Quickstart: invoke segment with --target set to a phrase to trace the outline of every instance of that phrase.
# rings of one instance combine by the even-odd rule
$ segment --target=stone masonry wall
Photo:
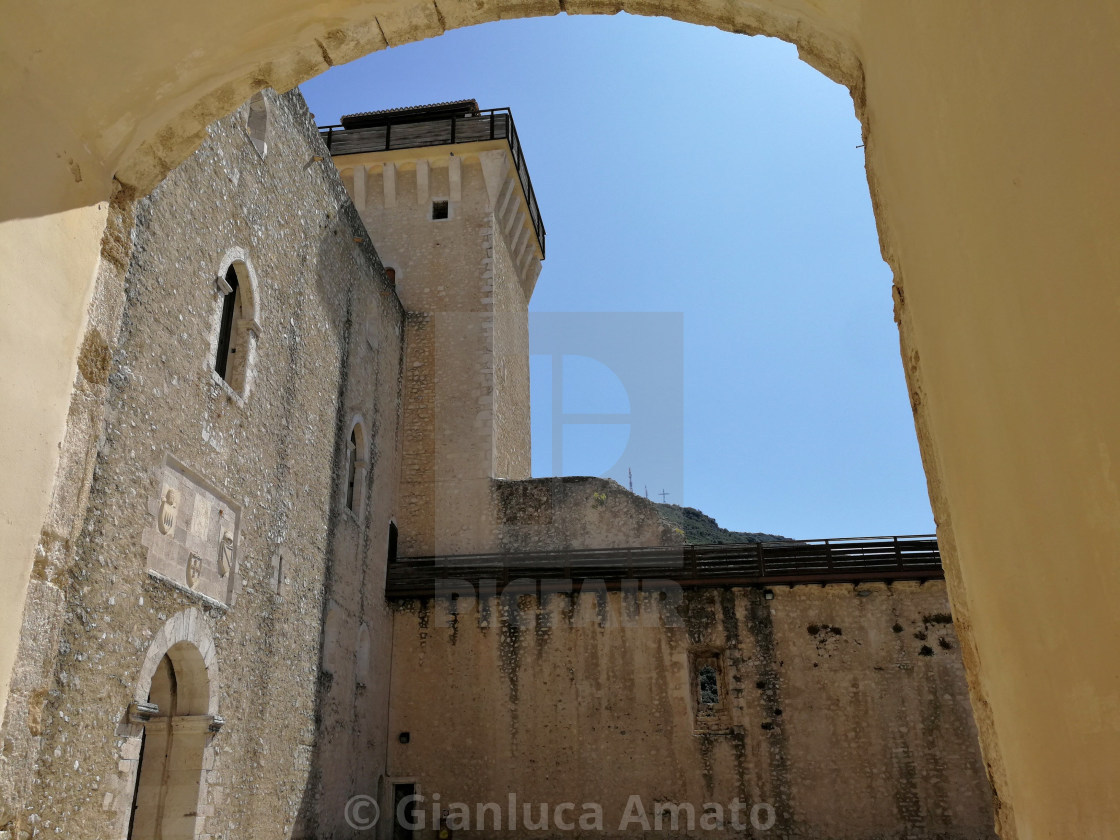
[[[575,476],[512,481],[494,481],[492,487],[495,514],[494,529],[495,550],[512,552],[546,550],[650,546],[682,544],[684,535],[662,520],[654,504],[626,489],[613,480],[595,477]]]
[[[406,343],[402,481],[400,492],[401,555],[479,552],[492,547],[491,476],[529,477],[529,412],[527,303],[501,231],[496,226],[481,164],[477,155],[424,157],[421,149],[416,160],[401,159],[367,169],[359,210],[385,264],[395,268],[398,293],[409,314]],[[449,201],[448,219],[432,219],[432,201]],[[353,193],[354,175],[345,158],[337,159]],[[459,172],[458,199],[451,185],[449,167],[454,163]]]
[[[491,237],[492,267],[494,387],[493,414],[494,462],[491,476],[500,479],[528,479],[531,475],[530,402],[528,314],[528,301],[504,235],[496,230]]]
[[[555,806],[574,802],[559,818],[572,824],[599,805],[604,836],[635,835],[642,813],[659,836],[704,838],[756,837],[843,840],[994,840],[991,802],[944,584],[913,584],[774,588],[771,601],[760,588],[719,588],[644,594],[596,593],[461,599],[455,615],[444,600],[402,601],[395,609],[389,776],[417,782],[427,823],[418,840],[433,838],[432,799],[438,793],[440,809],[467,802],[472,837],[512,837],[525,833],[527,804],[537,837],[603,835],[559,830]],[[502,811],[501,831],[486,814],[480,827],[477,804],[492,802]],[[700,821],[708,802],[723,807],[724,828]],[[698,676],[711,666],[709,692],[703,694]],[[685,804],[693,805],[695,822],[690,828]],[[541,803],[547,803],[545,827],[540,827]]]
[[[127,712],[167,639],[198,639],[208,666],[199,688],[210,691],[209,712],[225,718],[224,728],[207,738],[195,835],[216,838],[314,837],[343,827],[341,808],[354,778],[378,778],[382,766],[390,632],[383,600],[386,537],[397,479],[403,312],[298,94],[268,95],[269,145],[263,158],[246,133],[246,108],[213,125],[199,151],[136,207],[119,340],[106,338],[106,419],[92,456],[88,509],[76,531],[70,556],[43,574],[55,593],[57,623],[37,630],[49,654],[36,713],[18,719],[28,753],[5,755],[7,766],[27,775],[31,788],[19,803],[11,836],[123,837],[129,818],[140,740]],[[248,385],[239,395],[212,372],[220,299],[215,283],[231,253],[251,267],[258,331],[248,346]],[[366,440],[357,509],[345,510],[346,445],[356,417]],[[208,555],[202,546],[229,529],[231,553]],[[178,487],[172,528],[163,536],[166,489]]]
[[[434,472],[435,450],[435,396],[431,387],[435,350],[434,328],[430,314],[409,312],[406,316],[405,344],[406,351],[403,404],[406,408],[402,418],[402,467],[397,506],[399,511],[400,540],[399,547],[401,556],[420,556],[434,551],[435,519],[435,495]]]

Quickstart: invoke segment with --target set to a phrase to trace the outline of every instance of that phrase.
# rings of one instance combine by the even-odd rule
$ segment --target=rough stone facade
[[[527,820],[540,827],[536,836],[571,836],[555,819],[558,804],[575,803],[559,817],[574,825],[592,802],[602,807],[602,831],[581,831],[577,836],[633,836],[643,829],[636,804],[658,836],[725,838],[741,836],[841,840],[897,838],[994,839],[989,796],[944,583],[915,584],[774,588],[770,600],[762,589],[728,587],[685,590],[663,601],[646,594],[594,593],[460,599],[453,611],[445,599],[400,602],[395,609],[388,773],[417,785],[426,822],[420,840],[436,837],[431,804],[468,803],[470,829],[486,837],[524,835]],[[700,822],[707,802],[723,808],[724,828]],[[499,831],[488,813],[479,821],[477,803],[497,802],[502,814]],[[714,692],[701,702],[698,671],[711,666]],[[672,812],[688,804],[696,819],[689,828],[686,807],[672,826]],[[735,830],[730,811],[735,800],[743,804]]]
[[[991,813],[942,585],[776,590],[773,602],[751,589],[699,589],[675,605],[614,595],[486,600],[454,621],[429,602],[388,606],[384,581],[395,554],[669,545],[682,540],[648,502],[601,478],[529,479],[527,306],[541,265],[520,219],[506,152],[489,147],[454,156],[437,151],[334,168],[299,94],[267,94],[210,127],[200,149],[144,200],[122,193],[112,207],[48,523],[40,540],[0,742],[0,840],[55,837],[143,839],[164,816],[164,836],[212,840],[370,837],[345,822],[351,796],[372,795],[389,814],[398,781],[474,803],[515,793],[525,801],[586,801],[629,793],[669,802],[729,801],[736,796],[774,805],[782,836],[988,838]],[[722,699],[698,710],[693,689],[706,666]],[[432,218],[432,200],[448,201],[448,219]],[[653,609],[661,621],[634,624]]]
[[[353,778],[377,777],[382,761],[389,631],[383,598],[386,537],[398,475],[403,312],[298,95],[268,96],[268,150],[263,157],[247,133],[247,108],[212,126],[203,147],[137,207],[118,338],[114,351],[101,343],[88,354],[91,380],[104,382],[107,412],[95,453],[87,514],[75,533],[72,557],[54,563],[46,537],[39,588],[51,590],[28,614],[26,637],[47,653],[26,701],[8,705],[30,711],[7,722],[6,770],[25,773],[21,752],[39,757],[19,799],[25,807],[2,826],[15,836],[125,837],[130,815],[142,731],[126,710],[146,697],[155,666],[173,644],[212,639],[205,678],[212,701],[200,713],[227,721],[206,746],[195,834],[213,838],[320,836],[320,814],[339,814]],[[240,393],[213,371],[222,298],[219,281],[232,261],[242,268],[241,289],[255,321]],[[359,507],[344,506],[346,447],[356,421],[364,432]],[[233,551],[221,556],[222,522],[229,523]]]

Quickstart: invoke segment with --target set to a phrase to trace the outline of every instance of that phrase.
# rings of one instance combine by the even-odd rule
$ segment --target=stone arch
[[[125,838],[150,836],[161,831],[168,836],[197,838],[205,835],[205,808],[210,792],[209,778],[217,757],[212,743],[223,722],[219,714],[219,685],[216,649],[203,613],[191,607],[170,618],[152,639],[133,686],[132,699],[119,732],[122,736],[118,778],[113,780],[105,808],[113,812],[114,836]]]
[[[200,684],[205,684],[205,697],[191,697],[192,714],[206,714],[217,716],[219,705],[219,688],[216,649],[208,628],[205,617],[198,609],[191,607],[170,618],[160,629],[150,644],[133,690],[133,703],[146,703],[151,690],[153,678],[164,656],[168,656],[177,669],[181,667],[184,673],[197,677]]]
[[[796,44],[801,58],[833,80],[850,88],[858,105],[862,100],[862,67],[856,43],[850,33],[850,23],[835,13],[809,8],[797,0],[749,0],[732,4],[716,0],[700,0],[687,4],[664,0],[647,0],[641,3],[570,3],[550,7],[531,0],[480,0],[476,3],[441,6],[422,0],[397,0],[389,5],[361,0],[343,0],[339,15],[326,16],[318,7],[298,7],[273,25],[300,33],[299,41],[262,52],[257,63],[242,59],[219,87],[200,83],[194,92],[179,91],[185,97],[164,100],[190,103],[177,113],[167,111],[144,124],[155,128],[123,150],[115,178],[143,193],[152,189],[167,172],[190,155],[207,126],[268,86],[282,93],[332,67],[386,48],[435,37],[453,29],[499,20],[569,14],[595,14],[625,12],[638,15],[661,16],[741,34],[771,36]]]
[[[254,268],[252,260],[246,249],[239,246],[233,246],[225,252],[219,264],[217,275],[219,281],[224,279],[229,269],[233,267],[237,270],[239,279],[246,287],[246,317],[252,330],[259,333],[260,329],[260,309],[259,280]]]

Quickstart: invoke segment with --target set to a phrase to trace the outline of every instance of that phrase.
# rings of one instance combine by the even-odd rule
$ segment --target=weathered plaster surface
[[[44,217],[6,221],[0,227],[0,292],[4,304],[0,318],[0,386],[5,396],[0,402],[0,434],[5,442],[4,481],[0,483],[0,589],[4,594],[4,609],[0,611],[0,698],[5,698],[18,644],[24,601],[39,535],[46,524],[56,472],[64,475],[70,467],[60,463],[60,449],[71,415],[82,412],[86,382],[76,366],[88,323],[95,279],[104,268],[99,248],[109,213],[108,199]],[[4,699],[0,699],[0,719],[3,715]]]
[[[536,820],[541,804],[593,802],[603,805],[605,837],[634,835],[618,829],[630,796],[639,795],[653,818],[654,802],[693,803],[699,816],[704,803],[768,803],[778,812],[774,829],[747,836],[868,840],[890,837],[966,840],[994,838],[988,785],[978,749],[956,634],[949,620],[943,583],[777,588],[771,601],[758,589],[724,588],[678,591],[667,602],[650,595],[605,593],[460,599],[455,613],[445,600],[403,602],[396,607],[390,734],[408,732],[407,744],[390,737],[389,774],[416,780],[423,795],[454,803],[498,802],[508,814],[508,794],[516,795],[518,821],[527,802]],[[695,659],[713,655],[720,664],[720,707],[708,713],[697,705]],[[729,825],[723,830],[667,831],[673,837],[743,837]],[[506,822],[500,832],[488,824],[480,836],[519,836]]]

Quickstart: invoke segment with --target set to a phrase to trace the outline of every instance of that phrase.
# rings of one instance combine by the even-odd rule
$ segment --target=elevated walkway
[[[405,558],[390,563],[387,573],[386,598],[393,599],[432,597],[442,583],[452,581],[494,586],[499,592],[570,592],[587,579],[603,583],[607,589],[620,589],[644,579],[672,580],[682,587],[751,586],[941,580],[944,576],[935,535],[906,536],[632,548],[586,549]]]

